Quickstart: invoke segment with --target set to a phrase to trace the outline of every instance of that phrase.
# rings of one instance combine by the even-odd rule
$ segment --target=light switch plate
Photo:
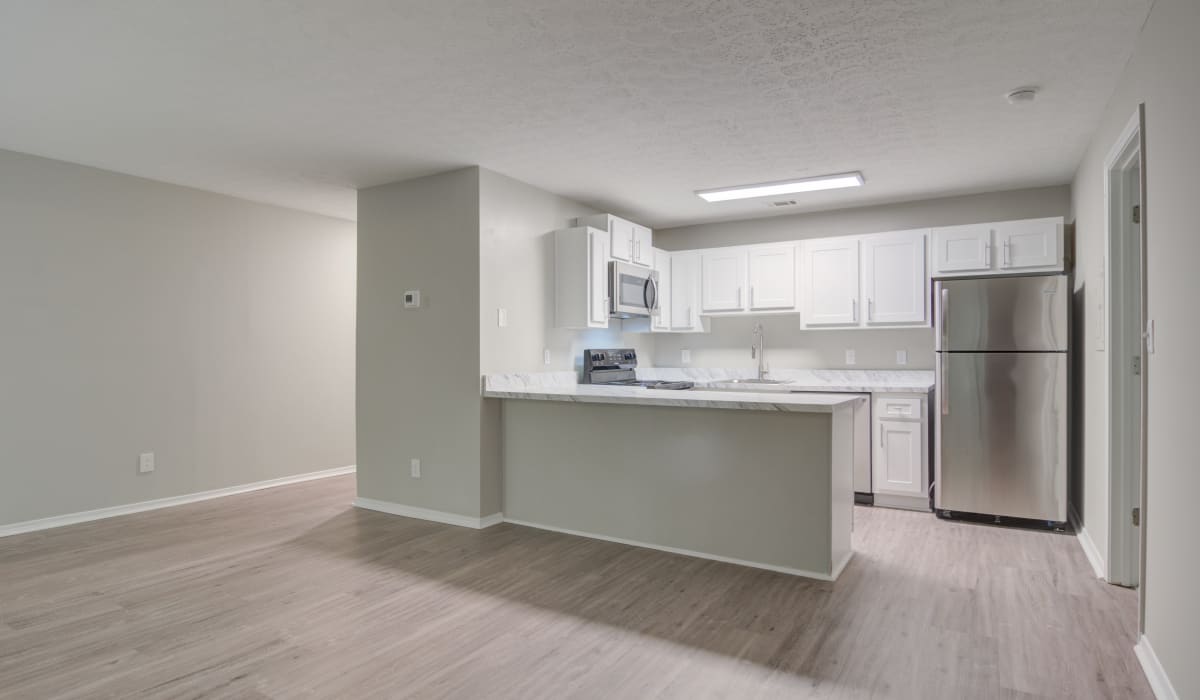
[[[845,365],[856,365],[856,351],[852,349],[847,349],[845,352]]]
[[[690,364],[691,360],[691,354],[689,349],[681,349],[681,364]]]
[[[551,351],[548,349],[544,349],[543,360],[545,365],[551,365]]]
[[[907,354],[906,350],[896,350],[896,365],[907,365]]]
[[[419,290],[409,290],[404,292],[404,306],[407,308],[417,308],[421,306],[421,294]]]
[[[497,319],[498,327],[507,327],[508,323],[508,314],[506,308],[497,308]]]
[[[149,473],[155,471],[155,455],[151,452],[139,454],[138,473]]]
[[[410,466],[410,471],[412,478],[421,478],[421,460],[416,458],[412,458]]]

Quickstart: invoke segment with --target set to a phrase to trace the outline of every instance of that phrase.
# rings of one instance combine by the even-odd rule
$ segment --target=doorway
[[[1108,295],[1106,306],[1108,335],[1108,410],[1110,510],[1109,525],[1108,582],[1122,586],[1139,587],[1142,576],[1142,549],[1144,517],[1142,497],[1145,462],[1146,332],[1144,166],[1143,109],[1141,105],[1114,146],[1106,162],[1105,183],[1108,212],[1106,244]]]

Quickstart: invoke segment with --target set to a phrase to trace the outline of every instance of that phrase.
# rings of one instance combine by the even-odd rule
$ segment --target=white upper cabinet
[[[922,324],[927,322],[928,276],[926,272],[926,241],[928,230],[917,230],[866,236],[862,238],[863,301],[865,313],[865,324],[869,326],[909,324]]]
[[[845,237],[805,241],[800,242],[802,303],[801,322],[803,327],[825,327],[854,326],[859,324],[859,238]]]
[[[934,275],[942,277],[959,275],[1062,271],[1064,267],[1063,218],[1055,217],[938,228],[932,229]]]
[[[653,261],[653,269],[657,271],[659,276],[658,283],[658,301],[659,309],[651,318],[651,329],[655,332],[666,332],[672,330],[671,318],[672,310],[671,257],[670,253],[656,249],[652,249]]]
[[[599,214],[590,216],[577,218],[575,222],[577,226],[588,226],[606,231],[610,234],[609,248],[612,259],[651,267],[653,263],[652,230],[648,228],[609,214]]]
[[[747,257],[745,249],[737,248],[730,248],[705,251],[701,253],[702,312],[732,312],[745,310],[745,296]]]
[[[555,326],[566,328],[608,328],[609,308],[608,289],[609,235],[606,231],[585,227],[577,227],[554,232],[555,284]]]
[[[673,332],[708,332],[708,321],[700,315],[701,307],[700,301],[701,295],[701,256],[695,251],[672,253],[670,257],[670,327]]]
[[[748,265],[749,287],[748,306],[750,311],[781,311],[796,310],[796,246],[792,244],[758,246],[748,249]]]
[[[1034,219],[993,224],[995,243],[999,257],[998,262],[1001,270],[1017,270],[1026,271],[1034,269],[1058,270],[1062,268],[1062,233],[1063,227],[1059,219]]]
[[[644,265],[653,266],[655,259],[655,251],[652,246],[652,230],[646,227],[636,224],[631,224],[631,237],[632,263]]]
[[[936,273],[968,273],[989,271],[991,267],[991,227],[985,223],[978,225],[957,226],[932,229],[934,269]]]

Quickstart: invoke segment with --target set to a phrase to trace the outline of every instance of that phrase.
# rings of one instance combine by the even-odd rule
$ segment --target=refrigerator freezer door
[[[947,510],[1061,522],[1067,520],[1067,401],[1068,355],[1064,353],[942,353],[937,356],[938,405],[935,414],[936,445],[935,450],[936,508]]]
[[[1071,302],[1071,290],[1066,275],[1049,275],[937,281],[934,288],[936,345],[938,351],[1066,351],[1068,342],[1068,307]]]

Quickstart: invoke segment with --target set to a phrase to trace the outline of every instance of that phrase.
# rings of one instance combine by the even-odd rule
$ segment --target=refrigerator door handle
[[[948,334],[947,319],[948,311],[949,289],[943,286],[940,291],[941,299],[938,322],[940,326],[941,338],[941,350],[948,350]]]
[[[940,394],[941,411],[942,415],[949,415],[949,403],[948,380],[946,369],[946,352],[937,353],[938,357],[938,370],[936,380],[937,389]]]

